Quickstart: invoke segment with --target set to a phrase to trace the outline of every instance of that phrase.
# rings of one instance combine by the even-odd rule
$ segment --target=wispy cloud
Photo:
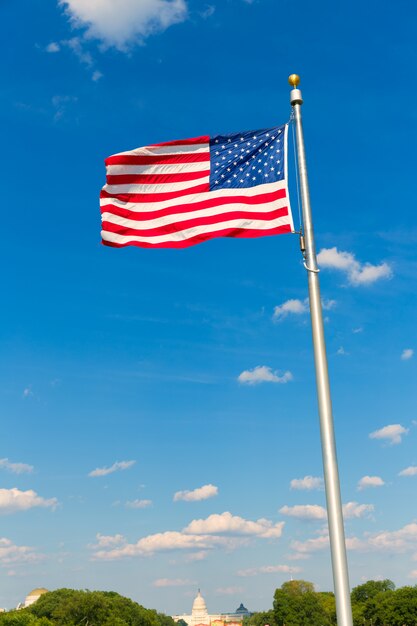
[[[126,502],[126,506],[127,508],[136,509],[141,509],[148,508],[152,506],[152,500],[146,499],[134,499],[136,500],[128,501]]]
[[[78,98],[76,96],[66,95],[56,95],[52,97],[52,105],[55,111],[54,117],[54,121],[57,122],[63,118],[67,113],[72,106],[78,102]]]
[[[398,476],[413,476],[417,475],[417,466],[410,466],[399,472]]]
[[[16,488],[12,488],[10,489],[0,489],[0,514],[8,514],[28,510],[35,507],[43,507],[55,509],[58,504],[58,502],[56,498],[45,499],[32,490],[22,491]]]
[[[292,479],[290,483],[290,488],[293,490],[314,490],[323,488],[323,479],[319,477],[315,477],[308,475],[300,479]]]
[[[385,485],[384,481],[381,477],[377,476],[372,476],[366,475],[361,478],[358,482],[357,488],[359,491],[363,490],[367,488],[380,487]]]
[[[213,15],[216,9],[217,8],[213,5],[206,5],[205,9],[201,10],[199,14],[203,19],[207,19]]]
[[[113,463],[110,467],[97,468],[91,471],[87,476],[94,477],[99,477],[106,476],[115,472],[120,471],[124,471],[132,467],[136,462],[134,459],[129,461],[122,461]]]
[[[360,504],[354,501],[348,502],[343,505],[343,514],[346,519],[357,519],[369,516],[374,510],[374,504]]]
[[[220,587],[215,590],[215,593],[219,595],[232,595],[239,594],[243,592],[243,588],[238,586],[230,586],[226,587]]]
[[[260,574],[269,574],[282,573],[291,574],[296,573],[301,571],[301,568],[296,566],[290,566],[285,564],[283,565],[268,565],[240,570],[236,574],[241,577],[245,577],[256,576]]]
[[[327,530],[317,537],[308,539],[305,541],[291,541],[291,547],[300,555],[309,555],[328,548],[329,544],[329,536]],[[368,546],[366,542],[356,537],[346,537],[346,548],[349,550],[366,550]]]
[[[417,523],[413,522],[404,526],[400,529],[395,531],[384,531],[377,533],[369,538],[369,545],[377,549],[398,552],[403,552],[408,551],[411,549],[415,549],[417,542]]]
[[[126,0],[120,0],[116,2],[112,0],[58,0],[59,5],[64,8],[71,21],[73,27],[83,29],[85,38],[99,40],[104,47],[114,47],[123,52],[128,51],[133,45],[143,43],[145,39],[151,35],[165,30],[172,25],[187,20],[187,5],[185,0]]]
[[[108,548],[116,546],[122,544],[126,543],[126,539],[123,535],[119,534],[113,535],[104,535],[97,533],[96,537],[97,543],[89,546],[91,548]]]
[[[287,371],[281,374],[277,371],[272,371],[271,367],[265,366],[258,366],[251,370],[244,370],[238,377],[238,381],[243,384],[255,385],[263,382],[267,382],[284,384],[294,379],[291,372]]]
[[[208,499],[218,495],[218,487],[212,484],[208,484],[201,487],[197,488],[193,490],[187,490],[179,491],[174,494],[173,501],[199,501]]]
[[[202,550],[197,552],[193,552],[185,556],[185,560],[188,562],[192,562],[201,561],[206,559],[208,555],[208,551],[204,550]]]
[[[29,563],[36,562],[43,559],[43,555],[36,553],[34,547],[24,546],[25,545],[20,546],[15,544],[9,539],[0,537],[0,564],[5,565],[23,563]]]
[[[412,358],[414,354],[414,350],[410,348],[406,348],[408,349],[404,349],[401,355],[401,360],[408,360]]]
[[[336,246],[332,248],[322,249],[317,256],[318,264],[323,268],[335,269],[344,272],[348,279],[349,283],[355,286],[364,285],[369,285],[381,279],[386,279],[391,278],[393,274],[392,269],[389,264],[385,262],[375,265],[368,263],[362,263],[358,261],[352,253],[344,251],[339,251]]]
[[[311,520],[322,521],[327,519],[326,509],[319,505],[314,505],[308,504],[306,505],[284,506],[279,509],[280,513],[287,516],[302,520]]]
[[[384,427],[369,434],[369,438],[374,439],[387,440],[393,445],[400,444],[402,440],[402,436],[408,434],[409,430],[408,428],[404,428],[401,424],[392,424]]]
[[[340,346],[336,353],[337,355],[341,356],[345,356],[349,354],[344,348],[343,346]]]
[[[56,53],[60,51],[60,47],[59,43],[55,42],[51,42],[45,47],[46,52],[51,53]]]
[[[12,473],[17,474],[28,473],[32,473],[35,468],[31,465],[23,463],[14,463],[10,462],[8,458],[4,458],[0,460],[0,469],[4,469]]]
[[[186,579],[177,578],[175,579],[161,578],[156,580],[152,584],[153,586],[158,588],[173,587],[177,587],[192,586],[196,584],[195,581],[190,580]]]

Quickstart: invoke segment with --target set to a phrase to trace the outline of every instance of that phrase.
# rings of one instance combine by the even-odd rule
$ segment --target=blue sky
[[[333,2],[148,0],[86,0],[13,2],[1,2],[3,76],[1,88],[3,203],[1,342],[0,541],[0,606],[13,607],[35,586],[113,589],[167,613],[186,612],[199,585],[212,612],[234,610],[242,600],[251,611],[270,608],[274,589],[291,576],[313,581],[322,590],[332,589],[309,318],[306,310],[307,282],[295,235],[246,240],[219,239],[184,250],[111,249],[101,246],[98,194],[105,177],[103,159],[110,154],[158,141],[272,126],[286,122],[290,116],[288,74],[299,72],[305,101],[303,109],[316,237],[322,267],[321,280],[341,477],[352,587],[370,578],[390,577],[398,586],[417,582],[416,256],[414,189],[415,100],[415,11],[407,2]],[[298,226],[297,197],[292,193],[294,216]],[[290,158],[290,183],[294,192],[294,164]]]

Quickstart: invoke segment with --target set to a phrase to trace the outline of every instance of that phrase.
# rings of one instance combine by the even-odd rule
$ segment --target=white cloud
[[[344,347],[342,346],[340,346],[336,353],[337,355],[344,356],[348,355],[349,353],[345,351]]]
[[[102,72],[95,70],[92,75],[92,79],[95,83],[96,82],[102,78],[103,76]]]
[[[216,589],[214,593],[221,595],[230,595],[239,594],[243,592],[243,588],[238,586],[231,586],[227,587],[221,587]]]
[[[12,473],[18,474],[27,473],[32,473],[34,469],[33,465],[29,465],[24,463],[14,463],[10,462],[8,458],[0,459],[0,469],[4,469]]]
[[[292,479],[290,483],[290,488],[297,490],[308,490],[323,489],[323,479],[319,477],[315,477],[308,475],[303,478],[299,479]]]
[[[277,321],[281,321],[290,315],[301,315],[309,312],[309,301],[307,297],[303,300],[297,299],[290,299],[279,305],[274,308],[273,320]],[[337,303],[336,300],[326,299],[322,299],[322,306],[323,310],[333,310]]]
[[[31,397],[34,395],[30,387],[26,387],[23,392],[23,396],[26,398]]]
[[[58,0],[58,4],[64,8],[74,27],[86,29],[84,35],[86,39],[97,39],[106,47],[112,46],[121,51],[126,51],[133,45],[142,43],[146,38],[152,34],[163,31],[173,24],[183,22],[187,17],[187,5],[185,0],[120,0],[116,2],[112,0]]]
[[[367,516],[374,511],[374,505],[370,504],[360,504],[356,502],[349,502],[343,505],[343,514],[345,519],[360,518]]]
[[[336,269],[345,272],[350,283],[355,286],[372,284],[378,280],[386,278],[391,278],[393,274],[391,267],[385,262],[378,265],[373,265],[369,263],[360,263],[352,253],[337,250],[337,247],[326,249],[322,249],[317,256],[318,263],[323,268],[327,268]]]
[[[408,360],[412,358],[414,354],[414,350],[410,348],[406,349],[404,349],[401,355],[401,359],[404,360]]]
[[[115,472],[119,471],[123,471],[128,469],[132,467],[136,462],[135,460],[126,461],[116,462],[109,467],[97,468],[89,473],[88,476],[93,477],[99,477],[106,476]]]
[[[318,537],[307,540],[303,542],[299,541],[292,541],[291,546],[299,555],[307,555],[326,549],[329,545],[329,537],[326,529],[326,532]],[[346,548],[349,550],[367,550],[367,544],[356,537],[346,537]]]
[[[308,505],[297,505],[290,507],[286,505],[282,507],[279,511],[281,514],[303,520],[326,520],[327,518],[326,509],[319,505]]]
[[[194,520],[185,528],[181,531],[168,531],[145,536],[133,544],[126,543],[122,535],[116,535],[115,538],[98,536],[99,544],[90,547],[97,549],[92,558],[99,560],[116,560],[128,557],[134,557],[151,555],[158,552],[176,550],[196,550],[201,558],[205,558],[205,552],[210,549],[219,548],[226,550],[231,550],[248,543],[248,538],[259,538],[264,539],[277,538],[281,537],[284,522],[273,524],[270,520],[262,519],[253,522],[226,512],[220,515],[216,514],[210,516],[206,519]]]
[[[22,563],[35,562],[41,560],[44,556],[34,552],[34,548],[27,546],[20,546],[16,545],[9,539],[0,537],[0,563],[4,565],[15,563]]]
[[[416,570],[412,570],[409,574],[409,577],[415,579],[417,578],[417,569],[414,569]]]
[[[51,42],[45,48],[48,53],[56,53],[60,51],[60,47],[59,43],[55,42]]]
[[[152,506],[152,500],[146,499],[134,499],[136,500],[126,502],[126,507],[128,508],[137,509],[141,509],[148,508]]]
[[[261,574],[266,574],[285,573],[290,574],[300,572],[301,568],[295,566],[283,565],[268,565],[254,568],[250,568],[238,571],[236,575],[243,577],[255,576]]]
[[[177,550],[203,550],[218,547],[225,549],[232,549],[243,543],[235,538],[204,535],[193,535],[182,532],[174,531],[165,531],[167,532],[153,534],[142,538],[133,544],[127,544],[108,550],[98,550],[92,557],[97,560],[117,560],[128,557],[148,556],[158,552]]]
[[[417,466],[410,466],[399,472],[398,476],[412,476],[417,475]]]
[[[409,430],[405,428],[399,424],[392,424],[384,427],[369,434],[370,439],[385,439],[389,440],[392,445],[401,443],[402,436],[408,434]]]
[[[300,315],[308,312],[308,299],[303,300],[295,299],[289,299],[282,304],[274,307],[273,319],[277,321],[281,321],[291,314]]]
[[[189,490],[179,491],[174,494],[173,501],[198,501],[205,500],[218,495],[218,487],[212,484],[208,484],[201,487],[197,488],[193,490]]]
[[[186,579],[181,579],[179,578],[175,579],[161,578],[156,580],[152,583],[154,587],[160,588],[167,587],[178,587],[196,585],[195,581],[193,581]]]
[[[277,538],[281,536],[284,524],[284,521],[274,524],[269,520],[262,518],[256,521],[250,521],[238,516],[234,516],[229,512],[225,512],[221,514],[211,514],[208,518],[204,519],[193,520],[184,530],[185,533],[196,534],[221,534],[228,533],[236,535],[252,535],[264,538]]]
[[[0,514],[7,514],[21,511],[25,511],[35,507],[45,507],[55,509],[58,503],[57,498],[46,499],[41,497],[33,490],[22,491],[16,488],[10,489],[0,489]]]
[[[369,538],[369,544],[374,548],[380,550],[385,550],[397,552],[405,552],[416,547],[417,543],[417,523],[413,522],[396,531],[383,531],[374,535]]]
[[[329,538],[327,534],[315,538],[309,539],[303,542],[299,541],[292,541],[291,546],[295,551],[303,554],[306,553],[310,553],[322,550],[328,547],[329,543]]]
[[[269,366],[258,366],[251,370],[246,370],[241,373],[238,378],[238,381],[243,384],[247,384],[251,385],[258,384],[262,382],[269,382],[285,384],[293,379],[293,376],[291,372],[287,371],[281,375],[278,371],[273,371]]]
[[[370,476],[366,475],[359,480],[358,483],[357,489],[360,491],[366,488],[373,487],[379,487],[385,485],[385,483],[381,477],[377,476]]]

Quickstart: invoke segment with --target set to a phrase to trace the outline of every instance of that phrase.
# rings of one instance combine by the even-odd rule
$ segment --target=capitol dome
[[[197,612],[201,614],[202,613],[207,613],[207,609],[205,601],[201,594],[199,590],[197,595],[193,603],[192,612],[193,614]]]

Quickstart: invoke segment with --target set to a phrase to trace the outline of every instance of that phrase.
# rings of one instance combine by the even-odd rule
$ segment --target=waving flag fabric
[[[210,137],[206,136],[146,146],[111,156],[106,161],[107,184],[102,189],[100,199],[102,218],[102,240],[105,245],[120,247],[131,245],[146,247],[187,247],[215,237],[254,237],[292,232],[293,228],[286,178],[287,125],[268,129]]]

